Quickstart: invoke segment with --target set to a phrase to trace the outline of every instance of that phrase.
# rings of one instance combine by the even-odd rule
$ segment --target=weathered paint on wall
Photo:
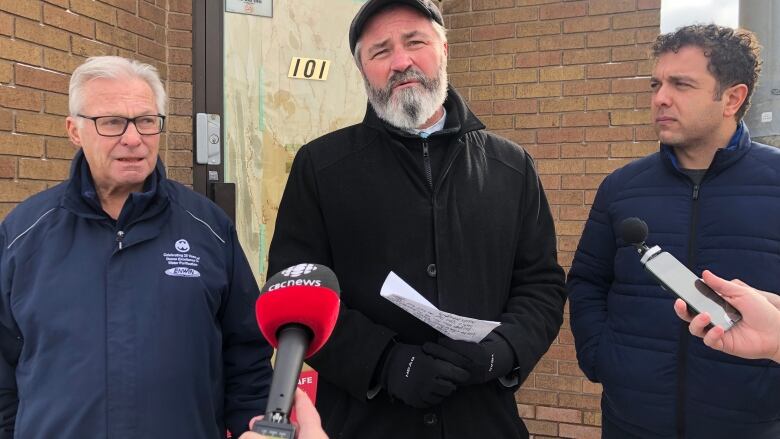
[[[268,246],[273,233],[276,214],[292,160],[299,147],[321,135],[362,120],[366,103],[361,77],[349,52],[347,35],[349,23],[362,2],[351,0],[297,0],[293,2],[275,2],[273,19],[225,12],[224,118],[225,134],[225,180],[236,183],[236,224],[243,247],[260,283],[264,281]],[[330,60],[332,64],[326,82],[287,78],[292,57],[300,57]]]

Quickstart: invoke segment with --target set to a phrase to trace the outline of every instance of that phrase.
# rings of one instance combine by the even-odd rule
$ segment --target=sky
[[[739,23],[738,18],[739,0],[662,0],[661,11],[661,32],[664,33],[672,31],[681,26],[696,23],[713,23],[733,27],[737,27]]]

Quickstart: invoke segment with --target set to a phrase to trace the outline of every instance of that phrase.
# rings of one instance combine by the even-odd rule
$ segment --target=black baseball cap
[[[349,31],[349,41],[351,53],[354,53],[355,47],[365,25],[371,17],[384,8],[393,4],[407,5],[416,9],[434,21],[443,26],[443,18],[440,11],[432,0],[368,0],[360,9],[352,20]]]

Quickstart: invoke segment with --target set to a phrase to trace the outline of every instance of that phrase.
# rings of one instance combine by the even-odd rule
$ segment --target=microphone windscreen
[[[625,242],[630,244],[639,245],[645,242],[648,234],[648,226],[644,221],[636,217],[630,217],[622,221],[620,225],[620,233],[621,237]]]
[[[332,333],[338,317],[339,307],[339,286],[335,274],[327,266],[316,264],[299,264],[288,268],[272,276],[263,287],[256,303],[256,318],[261,331],[272,346],[278,347],[277,333],[280,328],[289,324],[297,324],[305,326],[311,331],[312,339],[305,354],[306,359],[317,352],[325,343]]]

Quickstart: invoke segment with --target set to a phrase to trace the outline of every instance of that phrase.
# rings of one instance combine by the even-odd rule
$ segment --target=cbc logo
[[[313,264],[299,264],[288,268],[282,271],[282,274],[287,277],[291,277],[295,278],[305,274],[309,274],[318,268]]]
[[[183,239],[179,239],[181,240],[176,241],[175,246],[176,250],[183,253],[187,252],[190,250],[190,246],[187,240]]]

